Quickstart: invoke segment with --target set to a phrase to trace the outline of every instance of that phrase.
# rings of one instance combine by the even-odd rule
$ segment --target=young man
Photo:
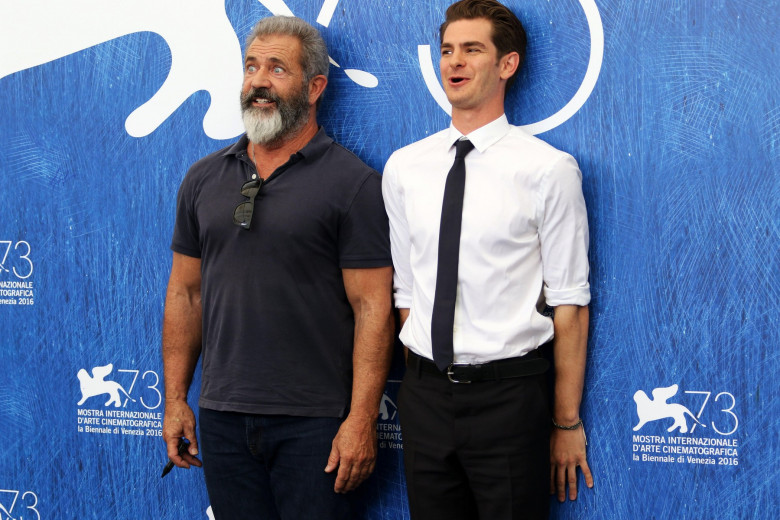
[[[163,435],[170,459],[179,467],[199,466],[194,413],[185,401],[198,358],[202,355],[202,385],[200,395],[200,445],[209,496],[216,519],[351,519],[345,494],[360,484],[372,472],[376,454],[376,422],[392,350],[391,267],[387,222],[381,199],[381,177],[318,128],[315,112],[327,83],[328,52],[318,31],[298,18],[277,16],[260,20],[249,37],[241,101],[246,134],[236,143],[193,164],[180,187],[172,245],[173,261],[164,314],[163,351],[166,402]],[[182,437],[191,441],[188,451],[179,456],[176,447]]]
[[[547,518],[548,492],[557,487],[558,499],[564,500],[567,483],[571,500],[577,498],[576,467],[581,466],[587,486],[593,485],[585,454],[585,438],[579,411],[584,377],[589,304],[588,229],[580,173],[574,158],[508,124],[504,111],[504,95],[523,63],[526,35],[519,21],[506,7],[492,0],[462,0],[449,7],[441,32],[441,78],[453,111],[450,128],[395,152],[387,162],[383,178],[383,193],[390,222],[396,304],[403,322],[400,338],[408,350],[407,370],[399,394],[399,412],[404,438],[404,456],[411,516],[416,520],[455,519],[505,520]],[[539,356],[538,348],[553,339],[556,381],[552,425],[546,395],[546,361]],[[553,319],[541,312],[546,304],[555,308]]]

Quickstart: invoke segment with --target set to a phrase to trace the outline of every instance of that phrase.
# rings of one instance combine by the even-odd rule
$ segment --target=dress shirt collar
[[[511,127],[508,122],[506,115],[502,114],[499,118],[473,131],[465,136],[472,142],[479,153],[484,153],[484,151],[497,142],[508,133]],[[463,136],[451,123],[447,135],[447,142],[449,147],[453,146],[455,142]]]

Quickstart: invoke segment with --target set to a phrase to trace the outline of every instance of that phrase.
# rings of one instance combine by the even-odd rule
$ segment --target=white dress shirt
[[[588,249],[588,226],[579,168],[573,157],[509,124],[505,115],[465,136],[476,146],[465,158],[466,176],[453,339],[455,362],[478,363],[524,355],[553,337],[553,319],[541,314],[545,302],[550,305],[587,305],[590,300]],[[392,153],[386,165],[381,186],[389,219],[394,272],[395,307],[411,309],[400,335],[401,342],[417,354],[432,360],[430,331],[437,270],[440,217],[446,177],[455,157],[454,142],[463,136],[453,126]]]

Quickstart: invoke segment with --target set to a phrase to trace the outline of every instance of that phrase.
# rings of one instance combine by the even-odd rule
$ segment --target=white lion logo
[[[113,364],[109,364],[104,366],[97,366],[92,369],[92,376],[83,368],[78,371],[77,376],[80,382],[80,386],[82,397],[78,404],[79,406],[83,405],[86,400],[91,397],[103,394],[108,394],[109,399],[104,406],[108,406],[113,403],[115,407],[120,407],[121,403],[120,392],[131,401],[135,402],[124,389],[120,384],[114,381],[107,381],[103,379],[113,371]]]
[[[632,430],[637,431],[649,422],[669,418],[674,420],[673,424],[666,430],[670,432],[676,428],[682,433],[687,433],[689,429],[685,416],[686,414],[698,424],[705,427],[687,408],[680,404],[674,403],[668,403],[665,401],[677,394],[678,388],[678,384],[671,385],[673,386],[657,388],[652,391],[653,399],[651,400],[644,391],[640,390],[635,393],[633,398],[637,405],[637,414],[639,418],[639,422]]]

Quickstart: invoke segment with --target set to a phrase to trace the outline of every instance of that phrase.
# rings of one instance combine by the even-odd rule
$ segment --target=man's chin
[[[246,132],[249,140],[256,144],[265,145],[272,143],[279,139],[281,133],[276,129],[260,129],[247,127]]]
[[[276,132],[271,133],[269,132],[262,132],[260,133],[247,131],[247,135],[250,141],[254,143],[259,145],[264,146],[272,145],[280,141],[283,137],[280,133]]]
[[[253,106],[245,108],[244,112],[253,117],[261,120],[273,117],[278,111],[276,104],[265,107],[257,106]]]

